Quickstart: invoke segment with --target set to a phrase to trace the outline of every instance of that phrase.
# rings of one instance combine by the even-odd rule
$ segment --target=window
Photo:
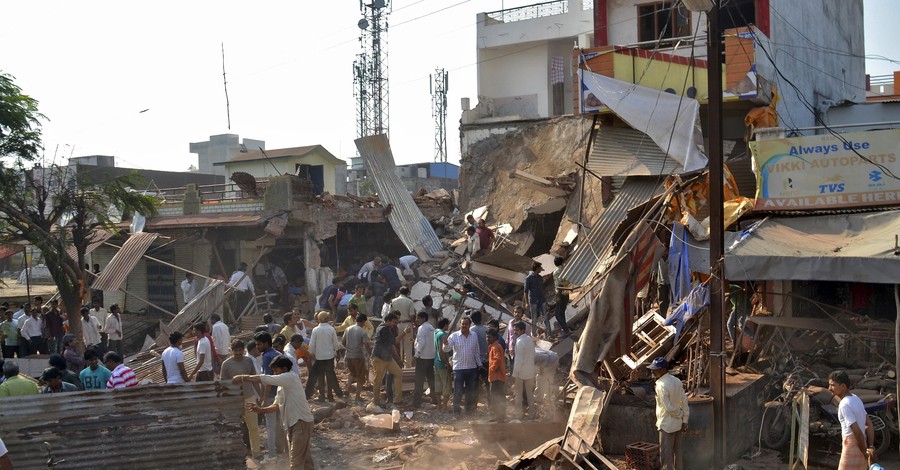
[[[659,39],[669,39],[692,35],[690,13],[680,1],[673,9],[673,1],[638,5],[638,37],[640,42],[655,41]]]

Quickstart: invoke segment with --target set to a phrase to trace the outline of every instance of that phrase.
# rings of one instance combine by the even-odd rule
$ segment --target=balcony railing
[[[509,23],[558,15],[568,13],[568,0],[557,0],[548,2],[485,13],[488,24]],[[584,2],[582,8],[584,9]]]
[[[246,191],[233,182],[205,185],[200,185],[197,187],[200,198],[204,204],[233,202],[251,199],[261,199],[265,194],[268,183],[268,179],[260,179],[255,181],[255,190],[250,191]],[[163,204],[181,204],[184,200],[187,187],[179,187],[175,188],[169,188],[159,189],[155,195]]]

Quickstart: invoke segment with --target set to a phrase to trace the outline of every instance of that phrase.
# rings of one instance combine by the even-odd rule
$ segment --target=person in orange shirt
[[[503,350],[498,340],[499,334],[496,329],[489,329],[486,333],[486,337],[489,344],[488,359],[489,406],[493,412],[496,420],[500,422],[505,422],[506,418],[506,407],[505,384],[507,377],[507,373],[505,359]]]

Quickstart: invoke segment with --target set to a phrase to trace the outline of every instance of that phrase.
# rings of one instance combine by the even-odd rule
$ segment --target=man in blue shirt
[[[544,316],[544,322],[547,334],[551,332],[549,319],[546,313],[546,301],[543,289],[543,278],[540,274],[542,267],[541,263],[534,262],[532,269],[526,277],[524,283],[524,290],[523,299],[525,304],[528,305],[531,313],[532,323],[533,327],[537,325],[537,321],[540,316]]]
[[[99,362],[99,354],[94,348],[88,348],[84,354],[84,359],[88,366],[80,372],[79,377],[84,387],[84,390],[106,390],[108,380],[111,376],[111,372]]]
[[[401,282],[397,272],[397,268],[392,265],[390,260],[386,260],[380,272],[382,277],[387,284],[388,291],[393,294],[396,294],[401,285]]]

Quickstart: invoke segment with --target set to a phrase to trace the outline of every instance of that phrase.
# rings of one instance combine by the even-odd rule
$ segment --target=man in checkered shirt
[[[452,353],[453,384],[454,390],[454,402],[453,409],[454,413],[460,413],[460,402],[464,392],[465,394],[465,408],[467,413],[475,410],[477,403],[478,370],[482,367],[481,354],[476,334],[470,331],[472,322],[469,316],[463,316],[461,324],[461,330],[453,333],[445,338],[442,348],[445,352]]]

